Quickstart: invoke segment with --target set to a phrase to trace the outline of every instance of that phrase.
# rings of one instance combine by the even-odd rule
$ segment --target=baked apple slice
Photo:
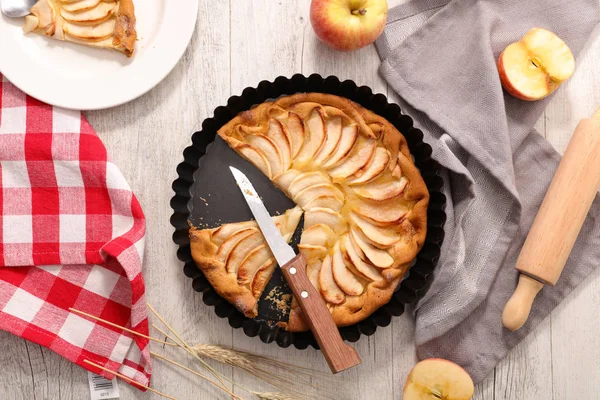
[[[358,127],[355,125],[348,125],[343,127],[340,139],[336,149],[332,155],[323,163],[323,167],[328,168],[334,167],[348,156],[357,140],[358,136]]]
[[[270,178],[273,176],[271,168],[269,163],[263,154],[254,148],[249,145],[245,144],[238,144],[235,148],[240,154],[250,162],[257,168],[265,175]]]
[[[302,173],[294,169],[289,169],[287,171],[277,175],[272,178],[273,182],[281,189],[286,192],[289,192],[289,187],[294,180]]]
[[[327,208],[337,212],[341,210],[344,204],[342,200],[335,196],[331,195],[325,195],[314,198],[307,203],[303,208],[308,211],[314,208]]]
[[[238,231],[233,234],[225,239],[218,248],[216,253],[216,257],[219,262],[225,263],[231,251],[235,246],[238,242],[249,236],[258,232],[258,229],[255,227],[250,227]]]
[[[60,5],[63,10],[70,12],[75,12],[93,9],[97,7],[103,0],[80,0],[78,1],[60,1]]]
[[[305,136],[305,130],[303,122],[300,116],[292,112],[288,113],[287,127],[288,135],[290,140],[292,153],[292,159],[296,158],[303,144]]]
[[[330,209],[317,207],[305,212],[305,217],[304,228],[319,224],[324,224],[329,226],[337,234],[342,234],[346,229],[346,224],[343,219],[340,213],[337,212]]]
[[[322,110],[316,107],[311,113],[307,121],[307,136],[304,140],[303,145],[299,152],[295,158],[296,162],[304,163],[312,160],[323,144],[325,140],[326,133],[325,132],[325,123]]]
[[[63,8],[60,12],[62,17],[66,20],[70,22],[82,24],[95,24],[103,22],[110,18],[116,7],[116,3],[112,2],[101,2],[98,6],[88,10],[71,12]]]
[[[355,269],[366,279],[373,281],[377,281],[382,279],[382,275],[378,269],[366,262],[361,259],[349,235],[345,235],[342,250],[347,263],[354,266]]]
[[[392,266],[394,262],[393,257],[386,251],[373,246],[363,239],[362,234],[358,231],[352,227],[351,232],[352,238],[357,246],[362,252],[367,259],[375,266],[379,268],[388,268]]]
[[[330,179],[326,175],[321,172],[303,172],[298,175],[290,184],[287,191],[292,198],[296,196],[300,192],[305,189],[312,186],[322,184],[330,184]]]
[[[343,193],[337,188],[333,185],[329,183],[325,183],[309,187],[303,190],[296,195],[293,199],[295,203],[301,206],[306,209],[306,205],[311,201],[316,198],[326,196],[332,196],[337,198],[341,202],[343,201],[344,197]]]
[[[332,269],[333,277],[338,286],[347,294],[351,296],[357,296],[362,294],[364,288],[362,283],[347,267],[344,261],[344,257],[343,257],[339,242],[337,242],[333,250],[332,261]]]
[[[356,225],[370,243],[377,247],[385,249],[390,247],[399,241],[401,237],[397,232],[392,229],[379,227],[365,220],[356,214],[351,212],[350,217],[351,221]]]
[[[334,278],[332,270],[332,257],[328,254],[322,262],[319,274],[318,281],[321,293],[326,301],[332,304],[337,305],[342,304],[345,300],[345,295],[344,293],[337,284]]]
[[[395,199],[391,199],[384,202],[378,202],[367,200],[353,202],[352,209],[357,214],[366,220],[380,226],[384,226],[387,227],[399,224],[405,218],[409,211],[409,209],[407,205],[397,201]]]
[[[356,174],[351,177],[348,183],[351,185],[355,185],[364,184],[369,182],[375,179],[384,172],[386,168],[389,164],[390,159],[390,155],[389,151],[381,147],[377,147],[374,154],[373,158],[370,163],[367,167],[362,174],[356,175]]]
[[[314,159],[315,163],[320,164],[326,160],[333,154],[337,147],[341,138],[342,134],[342,121],[341,117],[337,116],[331,118],[327,121],[326,128],[327,136],[325,142],[320,150],[319,150]]]
[[[269,122],[269,129],[267,135],[273,142],[276,146],[279,149],[282,163],[282,171],[286,171],[289,169],[291,161],[291,149],[289,141],[287,137],[284,132],[281,122],[273,118]]]
[[[261,153],[267,161],[270,167],[271,173],[274,176],[283,172],[283,164],[281,152],[273,141],[267,137],[262,135],[248,135],[245,139],[246,143],[253,148]]]
[[[381,201],[393,198],[402,194],[404,191],[408,183],[407,177],[402,177],[399,179],[393,179],[368,183],[360,188],[355,188],[354,190],[357,195],[363,198],[377,201]]]
[[[240,266],[247,255],[254,249],[260,246],[265,242],[261,232],[257,230],[256,232],[244,237],[235,244],[227,256],[225,263],[227,272],[232,273],[237,275]]]
[[[300,242],[301,245],[307,245],[320,246],[329,248],[332,247],[334,241],[336,236],[334,231],[328,226],[324,224],[317,224],[309,227],[303,230]]]
[[[361,136],[356,142],[354,147],[346,159],[336,167],[329,171],[329,175],[334,179],[344,179],[356,173],[368,164],[373,156],[377,145],[377,141],[373,139],[365,138]]]
[[[244,285],[251,283],[255,275],[259,269],[269,262],[274,262],[273,256],[267,245],[263,244],[250,251],[241,264],[238,271],[237,279],[239,284]]]

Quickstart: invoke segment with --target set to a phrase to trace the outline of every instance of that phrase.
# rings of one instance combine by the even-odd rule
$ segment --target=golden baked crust
[[[239,310],[247,316],[254,318],[257,314],[257,303],[277,264],[260,231],[255,221],[226,224],[214,229],[199,229],[192,227],[189,233],[192,256],[194,260],[218,294],[229,301]],[[300,206],[287,211],[284,215],[273,217],[273,220],[286,240],[290,240],[302,215]]]
[[[57,39],[94,47],[116,50],[123,53],[129,57],[133,55],[137,33],[135,29],[136,21],[133,0],[78,0],[65,2],[57,0],[39,0],[31,9],[31,14],[26,17],[23,29],[25,33],[32,32]]]
[[[308,260],[307,273],[312,283],[322,294],[338,327],[361,321],[390,300],[395,289],[425,241],[429,196],[425,183],[413,162],[404,136],[385,119],[347,99],[328,94],[308,93],[283,97],[273,102],[267,102],[240,114],[220,129],[218,133],[233,149],[257,167],[305,211],[305,220],[299,250]],[[279,324],[291,331],[304,331],[309,327],[294,299],[288,323]],[[233,283],[219,282],[215,289],[226,296],[235,288]],[[234,301],[235,306],[247,313],[248,306]],[[207,269],[202,263],[198,263],[201,269]]]

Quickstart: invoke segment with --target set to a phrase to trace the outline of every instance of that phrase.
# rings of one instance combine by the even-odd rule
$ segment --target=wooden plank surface
[[[137,195],[146,213],[148,226],[145,271],[148,299],[191,343],[215,343],[255,352],[310,368],[327,371],[327,366],[318,351],[285,349],[249,338],[215,315],[213,309],[204,305],[199,294],[193,292],[190,280],[184,277],[171,238],[170,213],[171,182],[176,176],[175,167],[182,158],[182,151],[190,142],[190,136],[217,105],[224,104],[228,97],[260,81],[298,72],[332,74],[372,87],[374,91],[392,95],[377,73],[379,60],[373,46],[351,54],[333,52],[318,42],[308,20],[309,0],[286,1],[282,0],[200,0],[199,18],[192,44],[173,72],[150,93],[117,109],[85,113]],[[476,388],[475,400],[596,399],[600,390],[600,338],[597,333],[600,329],[600,275],[599,271],[573,293]],[[11,400],[77,400],[89,398],[86,372],[45,349],[0,331],[0,398]],[[362,366],[334,378],[339,399],[399,400],[405,379],[416,360],[413,317],[408,312],[371,337],[362,339],[355,345],[364,361]],[[600,58],[600,32],[596,32],[591,44],[582,56],[578,70],[568,86],[558,93],[537,125],[538,130],[560,151],[564,150],[577,121],[600,105],[600,72],[596,67]],[[152,386],[181,400],[227,399],[210,385],[183,374],[159,361],[155,361]],[[214,364],[216,368],[241,385],[256,390],[272,390],[268,386],[231,369]],[[159,399],[156,395],[140,392],[121,382],[121,399]],[[154,347],[190,367],[196,364],[171,351]]]

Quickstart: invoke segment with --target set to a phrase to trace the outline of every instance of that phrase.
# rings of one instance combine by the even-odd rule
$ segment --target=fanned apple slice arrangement
[[[332,95],[309,93],[283,97],[274,102],[264,103],[239,115],[219,130],[219,135],[237,152],[258,168],[298,206],[286,214],[286,227],[291,228],[304,210],[304,227],[298,248],[307,260],[307,276],[323,296],[338,327],[358,322],[389,301],[394,290],[423,245],[426,233],[426,218],[429,195],[425,184],[411,157],[405,138],[393,125],[383,118],[347,99]],[[209,230],[190,230],[192,256],[217,292],[250,317],[257,316],[257,302],[275,266],[272,256],[259,230],[250,245],[237,245],[237,256],[223,258],[224,244],[232,240],[241,243],[248,238],[248,221]],[[289,322],[280,324],[290,331],[303,331],[309,328],[297,303],[293,300]],[[263,273],[252,280],[252,272],[258,268]],[[243,265],[253,265],[249,273],[243,272]]]
[[[31,9],[31,14],[26,17],[23,29],[25,33],[33,32],[60,40],[96,47],[120,51],[128,56],[132,56],[137,35],[135,28],[136,21],[134,13],[134,6],[132,0],[39,0]]]

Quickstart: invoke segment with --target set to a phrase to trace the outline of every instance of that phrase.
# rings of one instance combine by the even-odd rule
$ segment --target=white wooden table
[[[218,105],[224,104],[229,97],[262,80],[295,73],[333,75],[355,80],[393,98],[392,92],[377,74],[379,59],[373,46],[351,54],[333,52],[317,41],[309,22],[309,0],[200,0],[199,17],[195,35],[181,62],[159,86],[143,97],[119,108],[85,113],[105,143],[112,158],[119,166],[140,200],[147,217],[145,276],[148,298],[191,343],[213,343],[248,350],[316,369],[327,370],[324,360],[316,350],[281,349],[275,344],[265,345],[258,338],[250,339],[215,315],[213,308],[204,305],[199,294],[192,290],[190,280],[182,274],[182,263],[175,258],[176,247],[171,240],[173,229],[169,223],[171,183],[176,177],[175,167],[182,159],[182,150],[190,144],[190,136]],[[600,270],[596,272],[576,290],[477,387],[475,400],[599,399],[600,393]],[[86,372],[42,347],[0,331],[0,400],[39,400],[46,399],[79,400],[89,398]],[[365,363],[339,377],[340,399],[400,400],[404,381],[416,360],[412,316],[408,313],[370,337],[362,337],[356,346]],[[600,34],[598,30],[580,59],[578,70],[567,86],[558,93],[536,126],[559,151],[563,151],[578,120],[591,114],[600,103]],[[152,386],[181,400],[228,398],[208,385],[155,360]],[[228,368],[216,367],[235,381],[258,391],[271,388]],[[121,399],[159,399],[156,395],[140,392],[121,382]],[[181,355],[175,358],[190,366],[194,364]]]

